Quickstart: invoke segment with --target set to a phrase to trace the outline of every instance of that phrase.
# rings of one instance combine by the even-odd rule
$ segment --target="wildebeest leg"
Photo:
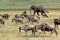
[[[37,12],[38,17],[39,16],[39,12]]]
[[[12,19],[12,23],[14,20],[15,19]]]
[[[35,36],[35,31],[34,33],[34,38]]]
[[[43,15],[43,13],[41,12],[42,17]]]
[[[46,26],[42,25],[45,36],[46,35],[45,31],[45,27]]]
[[[33,31],[32,34],[31,36],[33,36]]]
[[[27,36],[27,31],[25,31],[25,36]]]
[[[3,21],[3,24],[5,24],[5,21]]]
[[[39,24],[39,21],[36,22]]]
[[[21,27],[19,27],[19,33],[21,31]]]
[[[55,31],[56,37],[58,33],[56,29],[53,29],[54,33]]]
[[[58,28],[58,26],[59,25],[55,24],[55,28]]]
[[[56,25],[55,23],[55,27],[56,29]]]
[[[32,19],[28,19],[29,23],[31,20]]]
[[[53,32],[52,31],[51,29],[51,36]]]
[[[36,32],[32,31],[32,35],[33,35],[33,33],[35,38],[35,33]]]
[[[42,32],[39,32],[39,36],[41,33]]]
[[[23,24],[23,21],[20,22]]]
[[[46,36],[46,32],[44,31],[45,36]]]
[[[34,17],[36,12],[37,11],[34,11]]]
[[[15,22],[17,23],[16,19]]]
[[[5,24],[5,21],[1,21],[1,24]]]
[[[32,32],[32,33],[31,37],[34,33],[34,38],[35,36],[35,31],[37,30],[33,29]]]
[[[31,20],[30,19],[31,23],[35,22],[32,20]]]

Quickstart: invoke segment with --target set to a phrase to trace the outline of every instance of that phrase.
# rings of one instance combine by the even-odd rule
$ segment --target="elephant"
[[[39,11],[43,17],[47,17],[49,16],[45,13],[49,13],[48,10],[47,12],[43,6],[38,6],[38,7],[34,5],[33,4],[30,8],[30,13],[31,15],[31,10],[35,11],[34,12],[34,16],[37,12],[38,17],[39,15]]]

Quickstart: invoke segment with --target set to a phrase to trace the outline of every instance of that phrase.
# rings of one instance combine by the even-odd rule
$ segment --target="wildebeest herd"
[[[54,19],[54,23],[55,27],[53,27],[50,25],[46,23],[44,23],[39,24],[40,17],[40,12],[42,16],[47,18],[50,17],[46,14],[50,12],[46,11],[44,7],[42,6],[38,7],[34,5],[33,4],[30,8],[30,14],[29,16],[25,10],[21,15],[17,14],[15,14],[15,16],[12,20],[12,22],[24,24],[23,19],[24,21],[24,18],[28,19],[27,23],[28,21],[30,23],[31,21],[32,25],[26,25],[28,24],[21,26],[23,27],[19,27],[19,32],[20,32],[24,31],[25,33],[25,35],[27,35],[27,31],[32,31],[32,35],[36,36],[35,35],[35,32],[39,32],[37,31],[40,30],[44,32],[45,35],[45,31],[50,31],[52,35],[53,31],[56,35],[56,37],[58,33],[56,29],[58,26],[59,24],[60,26],[60,18],[58,19]],[[2,20],[5,19],[8,20],[10,16],[9,14],[0,14],[1,17],[4,19],[1,19],[0,20],[0,24],[2,24],[6,25],[5,22],[5,20]],[[32,16],[31,12],[33,9],[34,13]],[[34,25],[32,24],[35,23],[38,22],[36,23],[40,25]],[[37,14],[37,15],[34,14],[38,13]]]

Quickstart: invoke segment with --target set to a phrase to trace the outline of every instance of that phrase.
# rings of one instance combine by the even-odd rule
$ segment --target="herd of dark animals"
[[[38,22],[39,18],[40,19],[39,15],[40,17],[39,12],[40,12],[43,17],[47,17],[48,19],[48,15],[45,13],[49,13],[49,12],[45,10],[42,6],[38,7],[33,5],[33,6],[30,7],[30,14],[31,14],[31,10],[35,11],[34,12],[34,15],[31,15],[26,14],[26,11],[24,11],[21,15],[15,14],[15,18],[12,19],[12,22],[18,23],[18,22],[22,24],[23,24],[23,19],[26,18],[28,19],[28,21],[33,23],[34,22]],[[58,31],[57,33],[56,26],[57,28],[59,24],[60,26],[60,18],[58,19],[54,19],[54,23],[55,27],[52,27],[46,23],[44,23],[37,25],[25,25],[21,27],[19,27],[19,32],[24,31],[25,31],[25,35],[27,35],[27,31],[31,31],[30,30],[32,31],[32,35],[36,36],[35,35],[35,32],[39,32],[37,31],[40,30],[44,32],[45,34],[45,31],[50,31],[52,35],[53,31],[56,35],[57,37]],[[9,19],[10,15],[8,14],[0,14],[0,16],[3,18],[2,20],[1,18],[0,20],[0,24],[5,24],[5,21],[3,19],[5,19]],[[35,17],[35,16],[36,12],[38,16]]]

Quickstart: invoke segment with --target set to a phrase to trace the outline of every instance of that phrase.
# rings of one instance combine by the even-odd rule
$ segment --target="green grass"
[[[23,11],[26,11],[31,9],[26,9],[20,8],[22,9],[0,9],[0,11],[21,11],[19,10]],[[46,8],[46,10],[60,10],[60,8]]]
[[[25,37],[25,34],[21,32],[18,31],[18,28],[26,24],[33,24],[31,23],[28,23],[27,20],[27,19],[22,20],[24,21],[24,24],[18,23],[18,24],[10,22],[13,20],[11,19],[15,17],[13,16],[17,13],[18,14],[20,14],[24,11],[22,10],[18,11],[0,11],[0,14],[5,14],[6,13],[10,15],[10,18],[7,20],[4,21],[6,22],[5,25],[0,25],[0,40],[60,40],[60,26],[58,30],[57,28],[58,34],[57,38],[55,34],[54,33],[54,31],[52,35],[50,35],[50,32],[46,32],[46,38],[44,34],[45,33],[41,33],[40,36],[37,31],[36,33],[36,37],[30,37],[31,35],[31,31],[28,32],[28,37]],[[44,19],[41,15],[40,17],[39,24],[44,23],[46,23],[54,26],[53,22],[54,18],[59,18],[60,16],[59,12],[60,14],[60,10],[48,10],[49,12],[48,16],[50,17],[46,18],[44,16]],[[34,24],[35,25],[39,25],[36,23],[32,23]],[[29,13],[28,9],[27,12],[28,13]]]
[[[0,0],[0,9],[30,9],[28,8],[32,5],[38,5],[38,6],[42,5],[47,8],[60,8],[60,0]]]

